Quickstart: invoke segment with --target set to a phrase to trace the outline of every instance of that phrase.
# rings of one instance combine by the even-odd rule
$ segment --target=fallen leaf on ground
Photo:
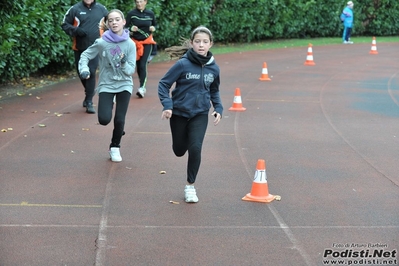
[[[175,201],[169,201],[169,203],[175,204],[179,204],[179,202]]]
[[[46,127],[46,125],[44,124],[40,124],[37,126],[42,127]]]
[[[166,171],[160,171],[159,174],[166,174]]]

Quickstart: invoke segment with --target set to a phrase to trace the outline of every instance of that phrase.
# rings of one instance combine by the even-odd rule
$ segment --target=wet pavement
[[[304,65],[307,55],[307,47],[289,48],[216,55],[216,61],[221,69],[221,95],[225,109],[223,118],[219,126],[213,126],[211,116],[203,147],[202,162],[196,185],[199,202],[191,205],[184,202],[185,172],[187,157],[178,158],[172,153],[169,123],[161,118],[162,107],[157,96],[157,82],[174,62],[150,63],[147,95],[142,100],[132,95],[121,148],[122,163],[112,163],[107,153],[113,126],[99,126],[96,115],[86,113],[82,106],[83,90],[79,80],[70,80],[19,96],[0,100],[0,140],[0,266],[94,265],[332,265],[334,260],[344,265],[380,265],[398,265],[396,254],[399,237],[399,76],[399,43],[378,44],[378,55],[369,55],[370,45],[360,44],[313,47],[314,66]],[[251,192],[258,159],[265,160],[269,193],[281,196],[281,201],[262,203],[242,201],[242,197]],[[247,110],[241,112],[228,111],[233,104],[236,88],[240,89],[242,104]],[[260,81],[264,61],[271,81]],[[135,73],[134,82],[139,83]]]

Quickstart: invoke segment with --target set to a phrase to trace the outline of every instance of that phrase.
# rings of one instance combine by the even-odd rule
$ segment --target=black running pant
[[[137,62],[136,60],[136,68],[139,79],[140,87],[146,87],[147,77],[147,69],[149,56],[151,55],[153,45],[151,44],[144,44],[143,47],[144,47],[144,51],[143,54]]]
[[[201,156],[202,146],[208,123],[208,114],[198,115],[190,119],[175,115],[170,118],[170,124],[172,136],[172,145],[173,151],[176,156],[180,157],[184,155],[188,150],[187,178],[188,183],[192,184],[195,182],[197,174],[198,173],[201,161]]]
[[[121,139],[124,133],[125,118],[130,100],[131,95],[128,91],[124,91],[119,93],[111,93],[103,92],[99,94],[98,113],[98,120],[101,125],[108,125],[112,119],[112,114],[114,102],[114,95],[116,98],[116,105],[114,119],[114,127],[110,147],[120,147]]]

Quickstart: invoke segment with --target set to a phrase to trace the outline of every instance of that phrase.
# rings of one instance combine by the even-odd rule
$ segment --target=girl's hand
[[[119,61],[123,64],[126,63],[127,59],[127,58],[123,53],[119,56],[121,57],[121,61]]]
[[[221,118],[222,118],[220,114],[215,111],[211,114],[215,117],[215,118],[214,122],[213,122],[215,126],[220,122]]]
[[[154,32],[155,31],[155,27],[154,26],[150,26],[149,29],[150,32]]]
[[[161,119],[169,119],[172,115],[172,110],[164,110],[162,113]]]
[[[90,72],[88,71],[82,71],[84,72],[80,73],[80,78],[83,80],[89,79],[90,77]]]

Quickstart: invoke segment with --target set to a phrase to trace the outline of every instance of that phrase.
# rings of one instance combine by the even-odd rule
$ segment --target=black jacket
[[[130,32],[133,25],[138,27],[139,30],[136,32],[131,32],[131,37],[137,40],[141,41],[147,39],[152,32],[151,33],[149,29],[151,25],[152,26],[156,27],[157,26],[155,17],[154,13],[150,10],[149,9],[145,9],[141,11],[136,8],[127,13],[126,20],[126,28],[128,28]]]
[[[73,42],[72,49],[78,51],[83,51],[93,44],[96,39],[100,37],[99,27],[99,23],[101,19],[105,17],[108,13],[107,9],[101,4],[94,2],[88,8],[82,1],[72,6],[65,15],[61,26],[64,31],[73,38]],[[78,36],[78,27],[87,34],[84,36]]]
[[[217,113],[223,114],[223,108],[220,96],[219,88],[220,84],[220,70],[213,57],[204,65],[199,65],[191,61],[186,54],[171,67],[160,81],[158,87],[158,96],[163,106],[163,110],[173,110],[173,114],[189,118],[191,118],[199,114],[207,114],[212,105]],[[170,97],[170,91],[174,82],[176,86],[172,91],[172,97]]]

